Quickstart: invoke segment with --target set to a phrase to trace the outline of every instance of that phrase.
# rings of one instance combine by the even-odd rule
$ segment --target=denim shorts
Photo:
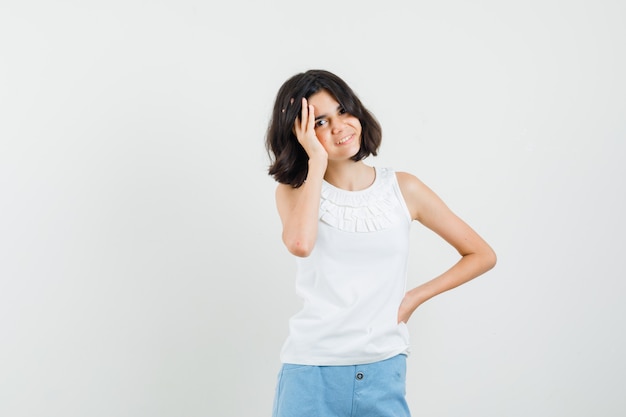
[[[406,355],[400,354],[389,359],[365,365],[333,366],[318,366],[283,364],[278,376],[272,417],[411,417],[406,401]]]

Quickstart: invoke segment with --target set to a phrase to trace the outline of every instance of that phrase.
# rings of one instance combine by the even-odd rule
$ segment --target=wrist
[[[308,166],[309,174],[318,174],[322,176],[324,175],[327,167],[328,162],[326,158],[320,157],[313,157],[308,159]]]
[[[422,304],[429,298],[422,289],[422,288],[418,286],[408,291],[406,295],[412,308],[416,309]]]

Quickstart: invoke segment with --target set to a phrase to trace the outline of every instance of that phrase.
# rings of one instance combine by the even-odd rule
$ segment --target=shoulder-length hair
[[[295,121],[300,118],[302,106],[302,98],[308,98],[321,90],[326,90],[333,96],[345,111],[359,119],[362,128],[360,149],[351,159],[355,161],[359,161],[370,155],[376,156],[382,139],[382,130],[380,124],[375,118],[363,105],[351,88],[340,78],[334,74],[324,70],[311,70],[294,75],[284,83],[278,91],[265,139],[265,146],[271,161],[268,172],[278,182],[297,188],[303,184],[308,174],[308,157],[304,149],[298,141],[293,129]]]

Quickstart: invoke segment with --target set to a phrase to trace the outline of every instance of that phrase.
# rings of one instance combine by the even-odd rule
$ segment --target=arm
[[[417,220],[440,236],[457,250],[461,256],[460,260],[449,269],[440,275],[408,291],[401,303],[398,315],[398,321],[407,322],[413,312],[423,303],[433,297],[467,282],[493,268],[496,262],[496,255],[490,246],[467,224],[452,212],[438,196],[417,178],[409,174],[398,172],[397,176],[401,190],[413,219]]]
[[[295,189],[285,184],[279,184],[276,191],[276,203],[283,227],[282,236],[283,242],[291,253],[304,258],[310,254],[316,241],[320,199],[322,183],[328,161],[327,153],[315,134],[314,127],[315,119],[313,106],[307,105],[307,101],[303,98],[301,119],[294,122],[294,132],[309,157],[307,177],[303,185]]]

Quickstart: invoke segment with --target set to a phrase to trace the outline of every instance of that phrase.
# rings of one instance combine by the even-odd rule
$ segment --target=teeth
[[[337,144],[341,144],[345,142],[350,139],[351,135],[348,136],[344,138],[343,138],[337,142]]]

